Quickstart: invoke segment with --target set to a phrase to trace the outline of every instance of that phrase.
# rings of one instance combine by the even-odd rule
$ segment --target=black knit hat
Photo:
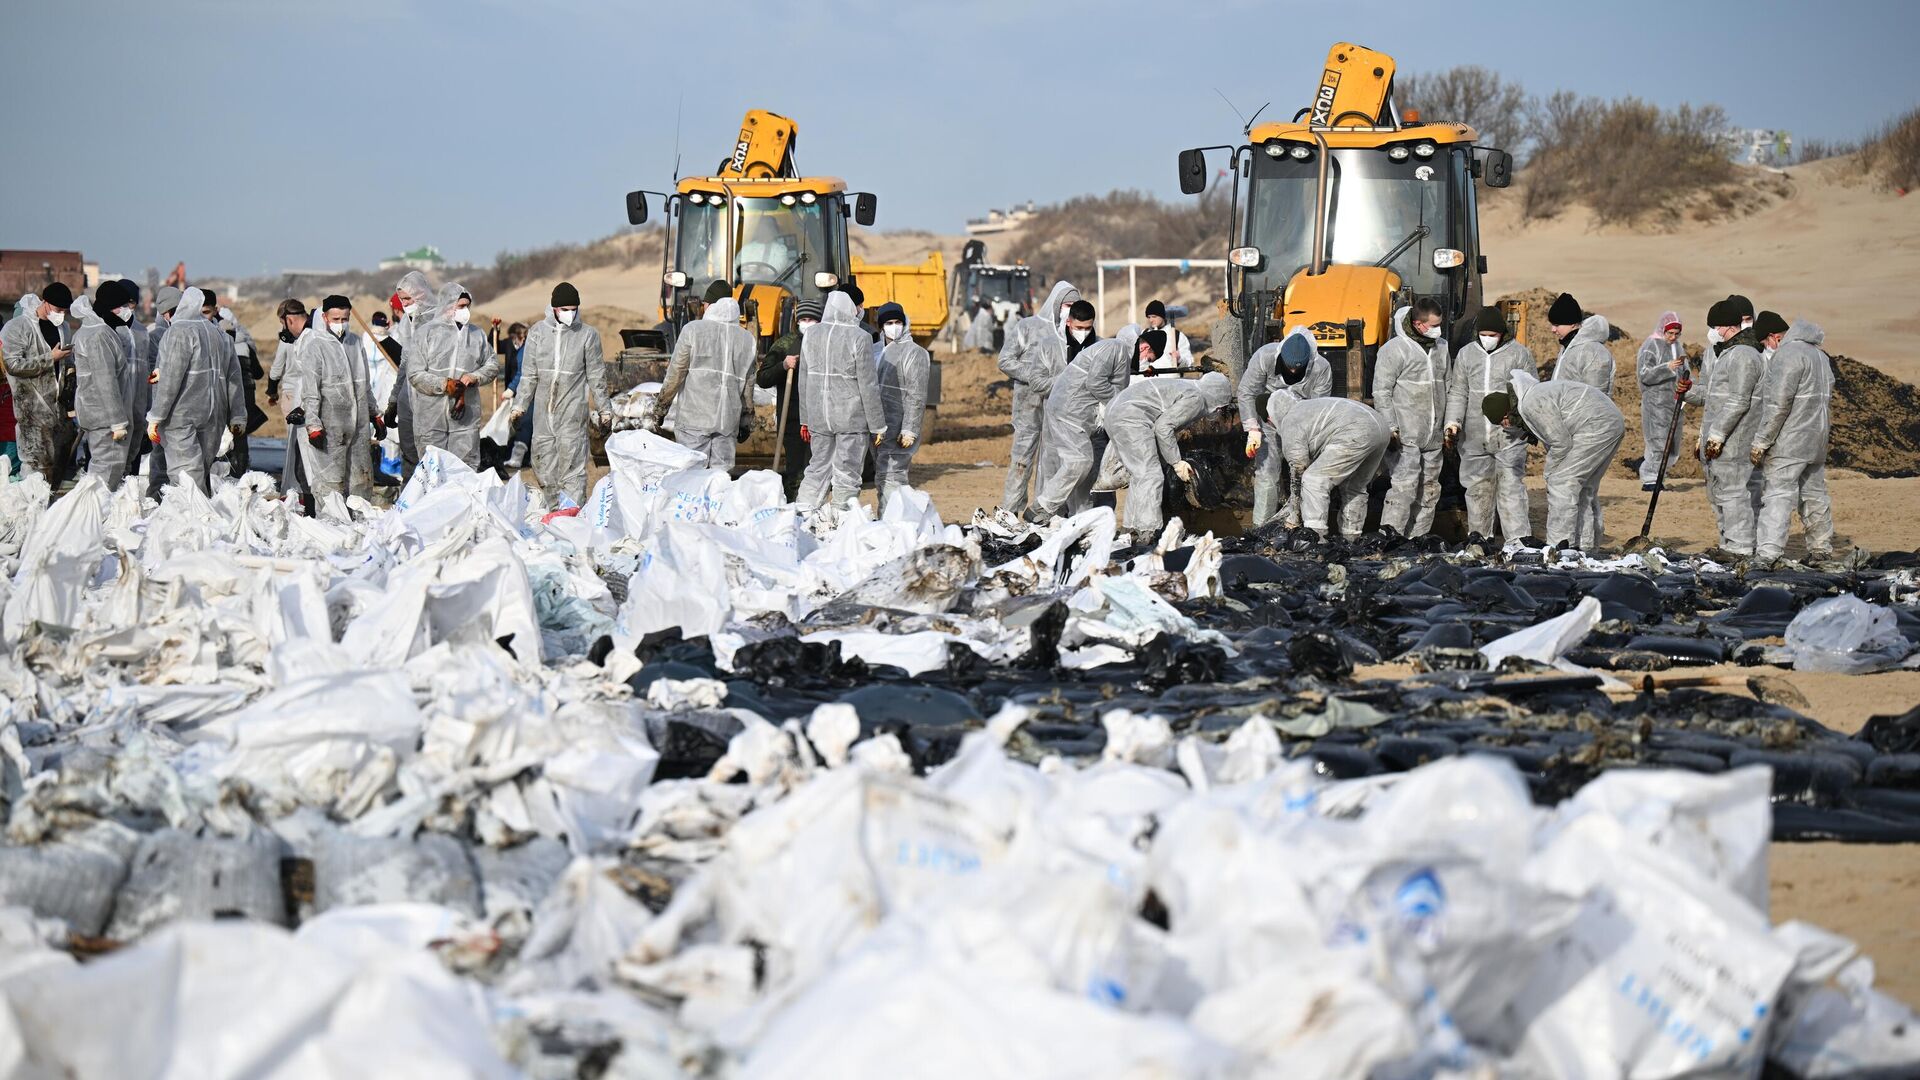
[[[815,322],[820,321],[823,311],[823,305],[819,300],[801,300],[795,307],[795,319],[810,319]]]
[[[550,306],[557,308],[566,307],[579,307],[581,302],[577,289],[570,282],[562,282],[555,286],[550,297]]]
[[[1096,313],[1094,306],[1089,302],[1083,299],[1074,301],[1069,309],[1068,318],[1077,321],[1091,321],[1095,319]]]
[[[1756,318],[1753,327],[1754,331],[1758,337],[1763,338],[1779,333],[1784,333],[1789,329],[1789,325],[1782,316],[1775,312],[1769,310],[1760,312]]]
[[[1550,325],[1561,326],[1579,325],[1583,318],[1583,309],[1577,300],[1569,293],[1562,293],[1555,300],[1548,310],[1548,321]]]
[[[1145,330],[1138,339],[1137,344],[1144,344],[1148,345],[1155,360],[1162,358],[1165,354],[1167,336],[1164,330]]]
[[[874,324],[883,325],[889,321],[899,321],[903,323],[907,321],[906,315],[901,305],[892,301],[881,306],[874,315]]]
[[[117,280],[103,280],[96,289],[94,300],[94,307],[97,313],[108,313],[123,303],[125,298]]]
[[[124,301],[138,303],[141,293],[139,287],[132,279],[123,278],[118,281]]]
[[[732,295],[732,288],[730,283],[724,279],[716,279],[707,288],[702,299],[709,304],[718,300]]]
[[[1511,395],[1504,391],[1495,391],[1484,396],[1482,405],[1483,415],[1490,421],[1497,424],[1505,420],[1511,411],[1513,404]]]
[[[1160,300],[1156,299],[1149,302],[1145,309],[1144,315],[1149,318],[1154,317],[1166,318],[1166,312],[1164,304]]]
[[[40,291],[39,296],[42,301],[62,310],[70,309],[73,299],[72,291],[63,283],[56,281],[48,284]]]
[[[1475,327],[1477,333],[1497,333],[1504,337],[1509,333],[1509,328],[1505,319],[1500,312],[1497,307],[1482,307],[1476,318]]]
[[[1737,294],[1730,294],[1725,301],[1730,307],[1732,314],[1735,318],[1735,323],[1729,325],[1736,325],[1743,320],[1755,318],[1755,308],[1753,302],[1747,297]]]
[[[1734,305],[1728,300],[1722,300],[1711,305],[1707,314],[1707,325],[1711,328],[1717,328],[1736,327],[1740,325],[1741,317]]]

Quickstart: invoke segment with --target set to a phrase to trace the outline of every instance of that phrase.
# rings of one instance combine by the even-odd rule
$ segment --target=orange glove
[[[810,443],[811,439],[811,434],[809,428],[805,425],[800,425],[800,436],[803,442]]]

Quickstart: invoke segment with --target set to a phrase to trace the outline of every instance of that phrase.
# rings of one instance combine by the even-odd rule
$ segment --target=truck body
[[[930,346],[934,338],[947,323],[950,313],[947,297],[944,259],[940,252],[934,250],[918,265],[867,264],[860,256],[851,259],[851,273],[864,298],[864,306],[870,313],[887,302],[899,303],[906,312],[912,337],[923,346]]]

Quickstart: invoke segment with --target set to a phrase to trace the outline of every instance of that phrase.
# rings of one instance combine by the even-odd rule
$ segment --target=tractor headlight
[[[690,203],[696,205],[701,205],[705,203],[706,199],[704,193],[694,192],[686,195],[686,200]]]
[[[1429,158],[1433,156],[1436,150],[1434,144],[1427,142],[1423,142],[1415,145],[1413,149],[1414,154],[1421,158]]]
[[[1260,264],[1262,256],[1258,247],[1246,246],[1233,248],[1229,253],[1229,261],[1232,265],[1244,268],[1255,268]]]
[[[783,206],[791,207],[797,204],[798,201],[795,195],[789,193],[781,197],[780,201]]]
[[[1278,143],[1271,142],[1264,145],[1265,152],[1271,157],[1277,158],[1283,156],[1286,152],[1286,148]]]
[[[1307,146],[1301,145],[1294,145],[1290,151],[1290,155],[1293,159],[1301,161],[1307,160],[1312,156],[1312,152]]]
[[[1433,264],[1435,268],[1443,270],[1457,267],[1463,265],[1465,260],[1465,253],[1456,249],[1440,248],[1433,251]]]
[[[810,191],[801,193],[799,200],[802,204],[809,205],[815,204],[817,200],[817,195]]]
[[[1404,145],[1394,145],[1388,149],[1388,155],[1391,160],[1398,162],[1407,160],[1410,155],[1410,149]]]

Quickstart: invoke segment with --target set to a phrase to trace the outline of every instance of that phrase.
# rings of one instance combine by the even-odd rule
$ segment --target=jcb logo
[[[1323,80],[1316,94],[1309,124],[1319,126],[1331,125],[1331,110],[1341,77],[1339,71],[1332,69],[1326,69],[1323,75]]]
[[[738,139],[732,158],[732,168],[734,172],[743,173],[752,138],[751,131],[743,128]]]

